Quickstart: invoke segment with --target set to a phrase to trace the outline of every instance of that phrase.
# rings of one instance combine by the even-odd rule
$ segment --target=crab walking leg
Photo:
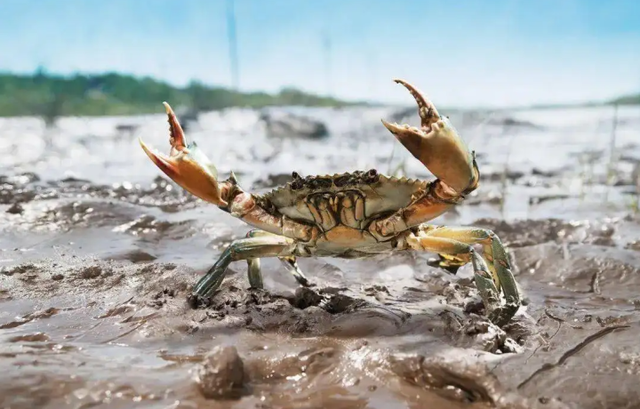
[[[279,257],[280,261],[282,262],[289,273],[293,275],[293,276],[300,285],[305,287],[309,287],[310,283],[308,279],[300,269],[297,263],[297,258],[294,256],[287,256],[283,257]]]
[[[472,228],[457,228],[439,227],[428,225],[421,225],[415,232],[406,237],[406,241],[410,248],[417,250],[432,251],[442,254],[454,256],[457,260],[469,255],[474,268],[474,279],[484,303],[489,313],[489,319],[497,325],[505,325],[515,314],[520,306],[520,297],[518,288],[510,268],[506,252],[498,237],[491,230]],[[482,243],[486,260],[479,256],[472,246],[477,243]],[[505,302],[504,306],[500,302],[500,289],[504,292]]]
[[[439,237],[451,239],[472,245],[478,243],[482,245],[483,249],[483,255],[488,263],[489,270],[492,274],[494,282],[498,288],[502,287],[506,297],[513,293],[513,302],[518,305],[520,301],[516,282],[513,276],[507,253],[499,237],[492,231],[488,229],[469,227],[451,227],[443,226],[423,225],[419,227],[431,237]],[[507,303],[511,301],[507,298]]]
[[[306,287],[310,285],[308,279],[300,269],[297,263],[297,258],[291,254],[291,256],[277,257],[282,262],[286,269],[294,278],[299,284]],[[247,259],[249,281],[252,288],[263,288],[263,281],[260,269],[260,258],[250,258],[252,259]],[[255,229],[248,232],[246,237],[280,237],[280,236],[264,231]]]
[[[256,260],[262,257],[276,257],[293,255],[296,245],[294,240],[282,236],[272,235],[273,236],[256,237],[252,237],[235,240],[227,247],[214,265],[199,281],[195,286],[193,290],[194,295],[206,298],[210,297],[220,286],[226,274],[227,268],[231,262],[243,260]],[[250,271],[249,274],[251,285],[256,285],[261,286],[262,279],[258,269],[258,280],[255,276],[251,277],[251,269],[256,267],[255,261],[252,268],[251,262],[249,266]]]

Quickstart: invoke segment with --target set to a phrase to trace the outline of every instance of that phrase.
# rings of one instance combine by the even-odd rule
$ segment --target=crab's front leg
[[[233,261],[248,260],[256,260],[262,257],[287,257],[295,254],[296,246],[296,240],[281,236],[273,235],[265,235],[263,236],[250,237],[239,239],[234,241],[225,249],[216,262],[211,268],[198,282],[194,287],[190,301],[191,305],[195,307],[199,305],[201,301],[210,298],[213,294],[221,285],[226,274],[228,265]],[[261,287],[262,283],[262,279],[258,272],[258,277],[252,276],[251,271],[252,266],[249,263],[250,275],[250,281],[253,286]]]
[[[304,241],[314,240],[318,232],[315,226],[301,223],[283,216],[274,209],[267,209],[260,204],[255,196],[241,188],[232,172],[228,179],[219,181],[216,168],[213,164],[199,148],[195,142],[187,143],[185,135],[176,116],[167,102],[164,103],[170,127],[170,152],[168,156],[151,149],[140,138],[140,143],[144,151],[153,162],[168,176],[175,182],[190,193],[206,201],[214,204],[224,211],[254,227],[276,234]]]
[[[419,226],[406,236],[406,242],[409,247],[416,250],[430,251],[453,256],[459,260],[469,257],[474,267],[474,277],[478,290],[488,312],[489,319],[498,326],[502,326],[508,323],[518,310],[521,304],[519,291],[511,270],[507,254],[499,238],[490,229],[436,226],[424,224]],[[479,255],[472,246],[476,244],[482,244],[484,258]],[[506,303],[501,303],[500,290],[502,290]]]
[[[400,125],[382,121],[386,128],[390,130],[409,152],[430,170],[446,186],[442,187],[446,195],[452,198],[463,196],[476,188],[479,176],[474,154],[468,148],[447,117],[441,116],[434,105],[430,102],[422,92],[404,80],[396,79],[395,81],[408,89],[418,104],[421,125],[420,129],[406,125]]]

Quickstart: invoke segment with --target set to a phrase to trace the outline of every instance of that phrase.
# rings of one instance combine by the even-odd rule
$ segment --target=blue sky
[[[241,89],[275,91],[288,85],[319,93],[331,92],[338,97],[408,103],[408,95],[390,80],[399,76],[417,84],[439,104],[470,106],[565,102],[603,99],[640,90],[640,0],[462,0],[458,1],[396,0],[235,0],[237,22]],[[39,64],[56,73],[119,71],[136,75],[150,75],[181,86],[192,79],[220,85],[231,85],[226,16],[228,0],[0,0],[0,71],[32,72]],[[332,49],[329,65],[325,57],[323,35],[331,39]]]

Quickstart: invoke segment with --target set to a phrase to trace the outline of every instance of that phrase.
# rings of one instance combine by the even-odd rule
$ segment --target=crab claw
[[[435,106],[415,87],[404,80],[396,79],[395,82],[400,84],[407,88],[417,102],[421,121],[421,129],[405,125],[394,124],[381,120],[384,125],[403,145],[411,154],[421,162],[439,179],[459,194],[463,194],[465,190],[471,187],[478,176],[475,167],[474,155],[469,149],[446,117],[440,116]]]
[[[205,201],[221,206],[226,206],[227,202],[222,199],[220,187],[217,180],[217,170],[207,157],[199,150],[195,142],[187,144],[184,133],[173,111],[168,103],[164,102],[170,128],[170,141],[171,148],[169,156],[151,150],[140,137],[139,142],[142,148],[151,160],[171,179],[187,191]]]

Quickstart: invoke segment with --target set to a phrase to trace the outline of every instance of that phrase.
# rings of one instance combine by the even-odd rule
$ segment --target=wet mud
[[[575,117],[547,118],[534,113],[526,117],[489,121],[489,129],[468,125],[470,144],[478,147],[482,185],[463,205],[433,222],[491,228],[505,243],[526,302],[513,321],[501,329],[486,321],[469,264],[453,274],[426,264],[431,255],[411,252],[360,260],[300,259],[299,264],[311,281],[311,287],[301,288],[276,260],[262,260],[265,290],[249,289],[245,263],[232,263],[221,289],[206,307],[192,309],[187,301],[192,286],[233,239],[243,237],[249,227],[187,194],[163,178],[127,138],[117,137],[117,122],[93,143],[89,134],[108,126],[61,120],[58,141],[48,148],[50,153],[30,162],[20,147],[5,146],[24,161],[1,168],[0,195],[0,408],[309,408],[638,408],[640,402],[640,217],[634,209],[628,183],[600,183],[598,162],[591,166],[595,176],[576,188],[583,171],[573,143],[561,159],[502,162],[505,136],[495,136],[495,126],[545,134],[583,128]],[[377,112],[330,112],[336,117],[328,142],[272,140],[255,137],[250,144],[268,152],[250,154],[244,145],[228,151],[220,172],[232,165],[244,186],[261,192],[282,181],[293,171],[307,175],[371,169],[387,174],[390,153],[402,158],[385,132],[365,140],[368,124],[386,115]],[[230,130],[211,131],[207,121],[231,121],[237,112],[202,118],[190,128],[202,147],[208,132],[217,133],[225,145]],[[141,120],[137,131],[155,136],[158,148],[166,148],[166,123],[161,115]],[[370,143],[386,148],[353,170],[344,163],[358,163]],[[429,177],[411,160],[403,160],[408,177]],[[513,156],[523,155],[527,139],[527,134],[514,136]],[[623,144],[626,126],[636,126],[640,113],[633,111],[619,127]],[[633,169],[620,160],[617,180],[633,180]],[[113,153],[90,161],[70,148]],[[34,124],[4,120],[0,129],[9,134],[17,125],[32,129]],[[319,147],[332,145],[355,148],[325,152]],[[590,130],[592,115],[585,115],[583,127]],[[118,159],[123,170],[107,163]],[[635,157],[637,150],[627,149],[624,154]]]

